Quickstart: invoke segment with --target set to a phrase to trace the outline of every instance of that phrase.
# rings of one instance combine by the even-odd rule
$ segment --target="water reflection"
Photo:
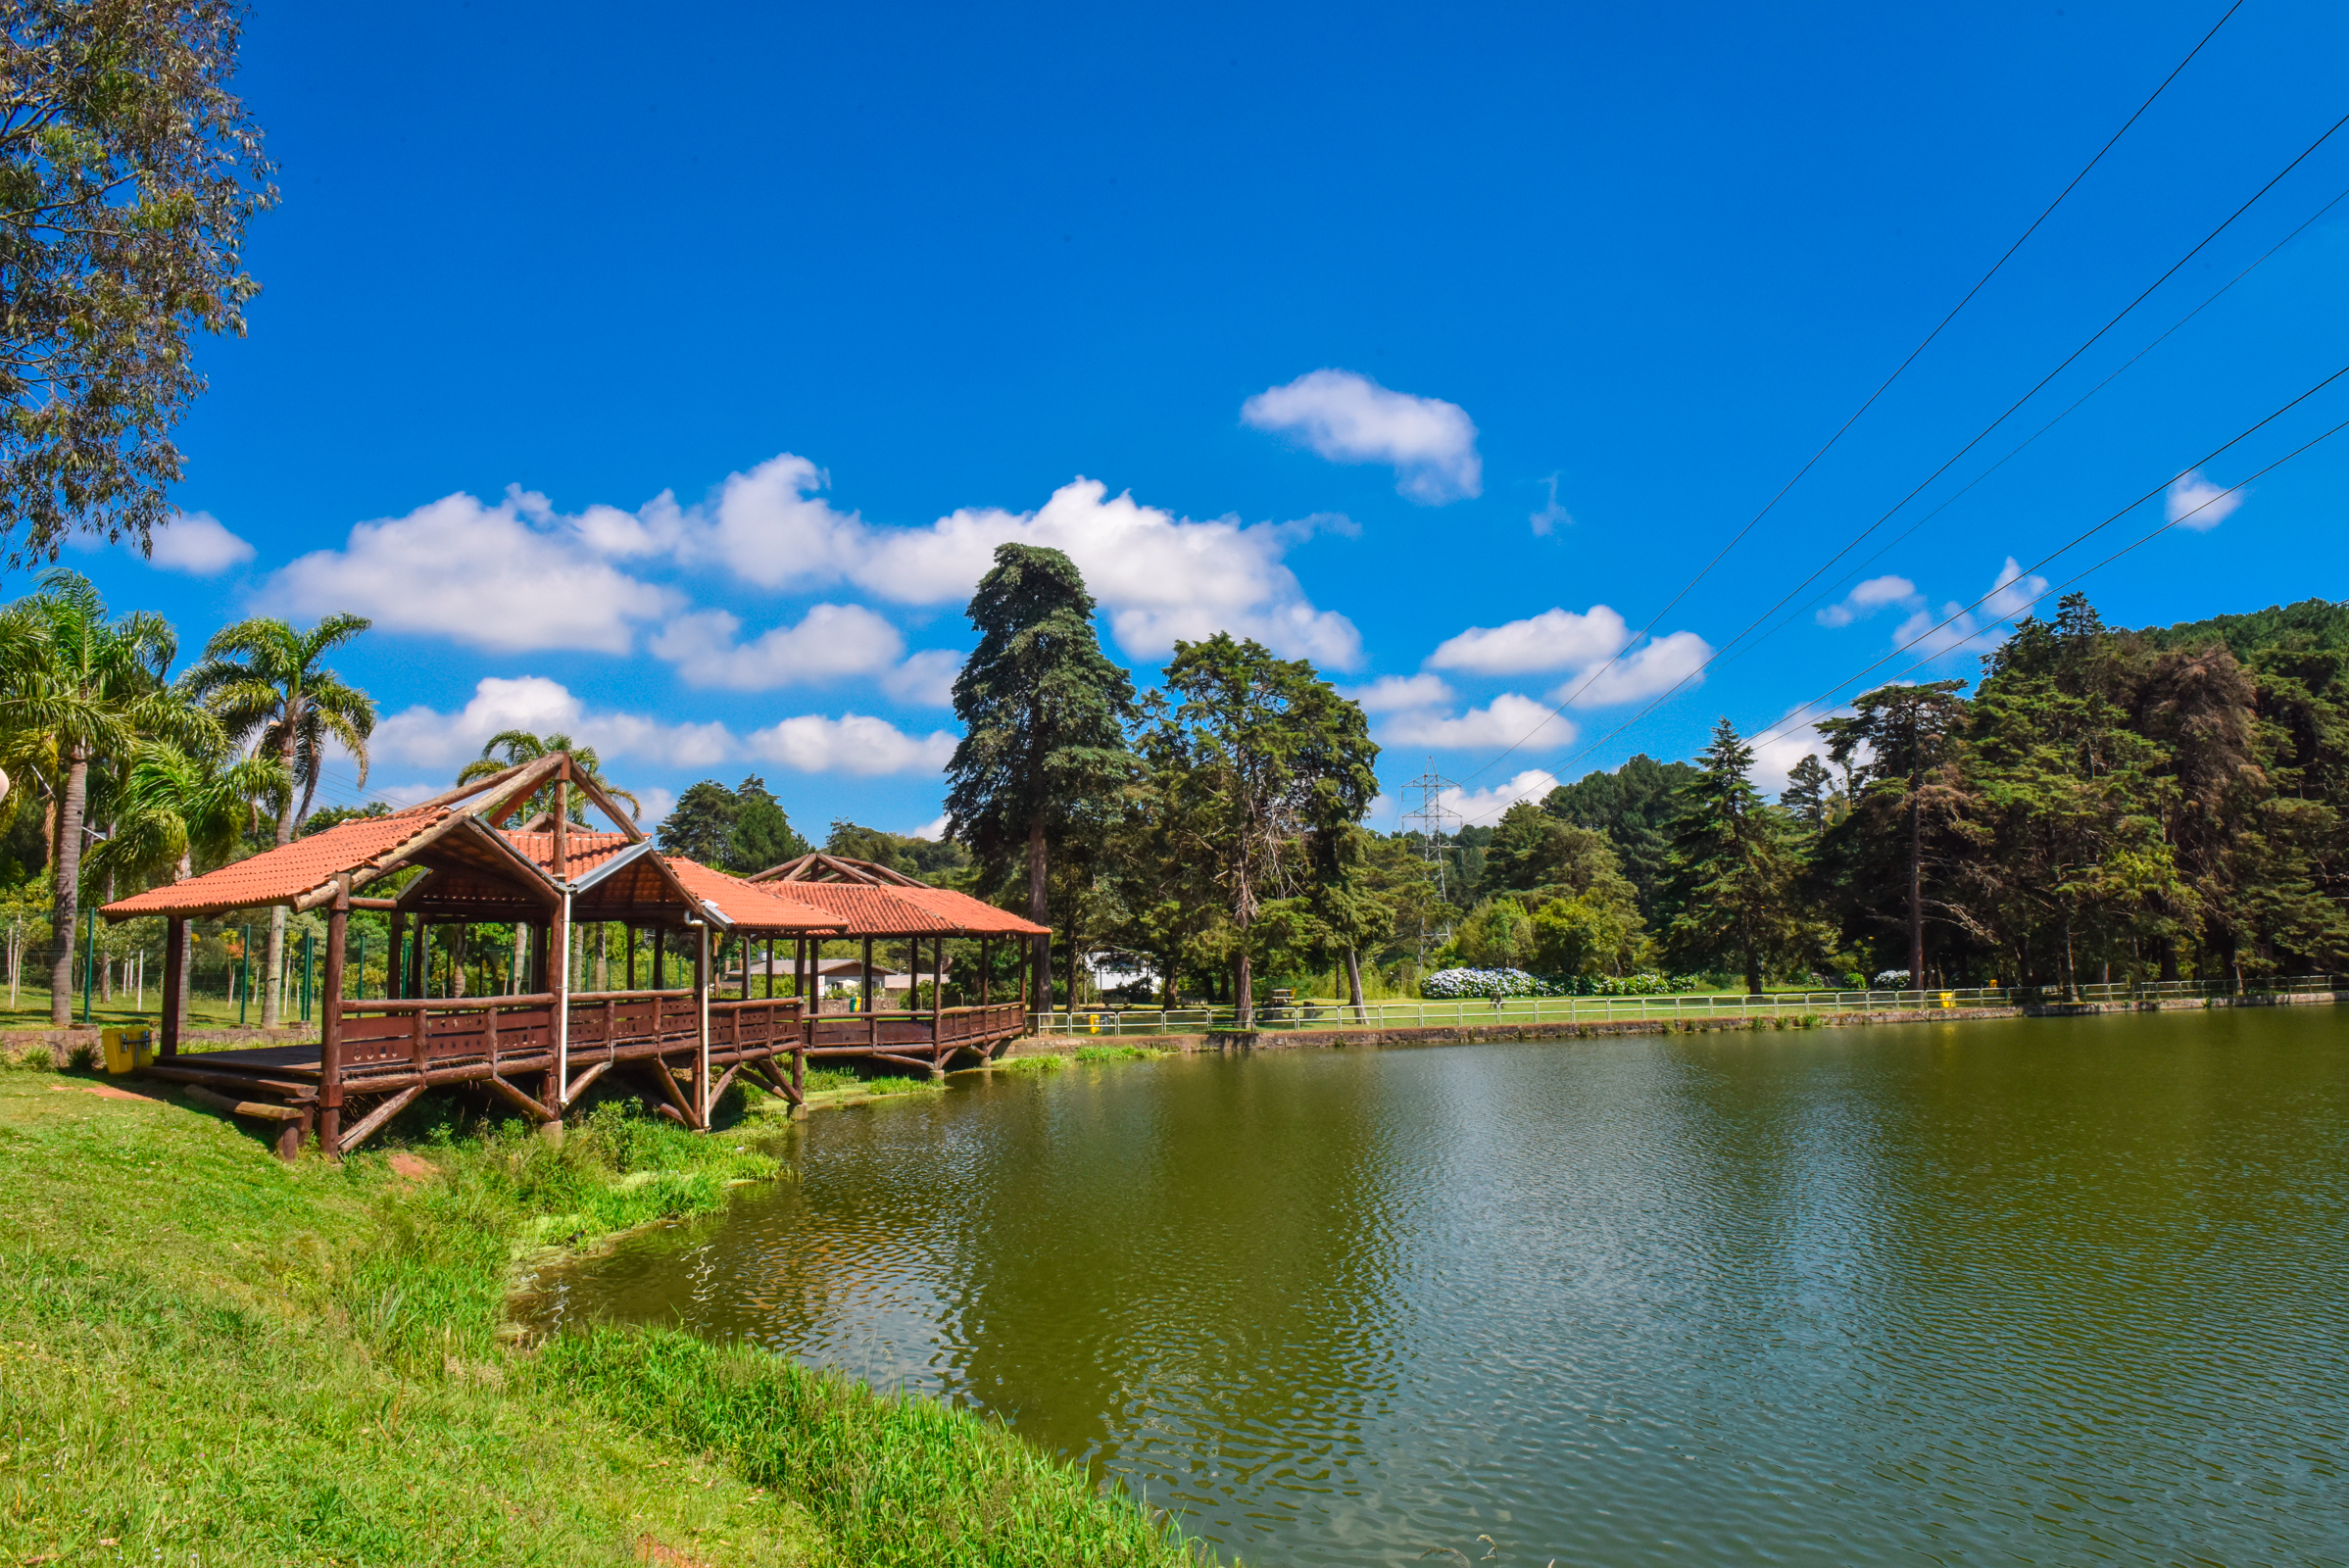
[[[2336,1494],[2349,1397],[2342,1285],[2349,1282],[2349,1074],[2331,1011],[2274,1011],[1174,1060],[957,1083],[942,1099],[817,1116],[792,1133],[801,1179],[703,1226],[645,1239],[570,1280],[562,1310],[686,1324],[999,1411],[1033,1441],[1127,1479],[1251,1562],[1400,1565],[1488,1534],[1506,1562],[2085,1560],[2340,1561],[2349,1519]]]

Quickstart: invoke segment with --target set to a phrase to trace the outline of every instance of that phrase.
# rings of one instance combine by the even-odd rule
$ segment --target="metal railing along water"
[[[1254,1030],[1425,1028],[1698,1020],[1715,1022],[1730,1018],[1793,1019],[1804,1015],[1964,1010],[2067,1004],[2139,1003],[2335,991],[2334,976],[2315,975],[2261,980],[2238,987],[2232,980],[2095,983],[2065,991],[2062,986],[1794,992],[1480,999],[1388,999],[1355,1005],[1321,998],[1256,1008]],[[1037,1035],[1129,1038],[1199,1033],[1240,1027],[1236,1008],[1224,1005],[1166,1008],[1094,1006],[1031,1013],[1028,1028]]]

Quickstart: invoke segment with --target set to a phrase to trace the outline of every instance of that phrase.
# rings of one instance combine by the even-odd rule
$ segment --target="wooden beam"
[[[493,1074],[480,1080],[516,1108],[540,1123],[553,1120],[554,1116],[543,1103],[504,1078]]]
[[[563,1099],[566,1104],[582,1093],[609,1070],[613,1063],[608,1059],[591,1065],[564,1090]]]
[[[615,827],[628,836],[631,843],[642,842],[647,835],[632,816],[597,782],[582,771],[574,770],[573,781],[587,800],[603,811]]]
[[[453,788],[405,809],[417,812],[454,804],[498,787],[530,763],[521,761],[498,772]]]
[[[425,1085],[416,1084],[394,1094],[341,1137],[337,1152],[346,1154],[364,1143],[389,1121],[424,1093]]]
[[[668,1100],[683,1116],[687,1125],[692,1125],[690,1107],[676,1082],[675,1077],[663,1056],[641,1059],[640,1064],[648,1067],[661,1087]]]
[[[211,1108],[253,1118],[281,1121],[298,1119],[306,1113],[301,1107],[290,1104],[239,1100],[197,1084],[186,1084],[179,1090],[184,1098]]]

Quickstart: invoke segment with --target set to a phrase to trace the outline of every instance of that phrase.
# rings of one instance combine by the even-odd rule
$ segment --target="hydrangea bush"
[[[1651,970],[1623,976],[1572,976],[1548,980],[1518,969],[1451,967],[1431,973],[1421,981],[1421,996],[1437,1000],[1600,996],[1662,995],[1696,991],[1699,983],[1694,976],[1668,976]]]

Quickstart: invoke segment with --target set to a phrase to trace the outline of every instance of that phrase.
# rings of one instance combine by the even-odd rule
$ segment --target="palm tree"
[[[263,755],[232,759],[220,753],[191,752],[165,741],[139,743],[117,798],[117,810],[110,838],[92,848],[87,868],[96,876],[152,879],[167,872],[173,883],[190,878],[195,859],[221,860],[233,855],[244,835],[258,825],[262,802],[279,803],[292,794],[293,778],[281,759]],[[188,931],[182,926],[179,1004],[184,1015],[189,981]]]
[[[641,803],[631,792],[613,785],[601,773],[600,757],[594,748],[579,744],[565,732],[554,732],[544,736],[525,730],[508,729],[492,737],[482,750],[481,758],[463,766],[456,781],[461,785],[493,775],[508,768],[561,753],[569,753],[574,768],[611,797],[626,803],[632,815],[641,815]],[[553,808],[553,788],[551,784],[534,794],[523,809],[526,816]],[[571,796],[567,814],[574,820],[585,820],[585,798]]]
[[[626,803],[632,815],[641,815],[641,802],[630,792],[612,784],[601,774],[600,757],[594,748],[580,745],[564,731],[542,735],[519,728],[500,731],[485,744],[480,758],[463,766],[456,780],[460,785],[496,774],[508,768],[561,753],[568,753],[574,768],[612,797]],[[606,990],[608,979],[607,927],[598,925],[595,990]],[[528,817],[553,809],[554,790],[551,784],[534,793],[523,808]],[[525,929],[517,922],[514,935],[513,974],[521,975],[527,960]],[[566,816],[585,821],[585,798],[574,794],[568,798]]]
[[[307,633],[281,619],[257,616],[221,629],[207,644],[204,661],[186,675],[182,687],[216,713],[234,746],[251,745],[256,755],[274,754],[302,792],[298,808],[291,789],[280,800],[275,839],[279,847],[291,842],[301,819],[308,815],[319,782],[326,747],[335,744],[354,758],[362,785],[369,768],[367,743],[376,717],[372,700],[319,662],[327,653],[370,627],[367,617],[344,613],[327,616]],[[280,906],[271,908],[262,1023],[266,1029],[278,1024],[287,911]]]
[[[222,743],[217,721],[176,698],[165,677],[176,651],[176,636],[167,620],[144,611],[110,619],[103,600],[91,582],[71,570],[54,569],[42,576],[40,590],[0,612],[0,740],[11,760],[44,778],[54,802],[50,859],[53,883],[53,928],[57,938],[51,980],[52,1024],[63,1028],[71,1023],[72,973],[89,775],[93,758],[126,756],[141,737],[161,737],[203,748]]]

